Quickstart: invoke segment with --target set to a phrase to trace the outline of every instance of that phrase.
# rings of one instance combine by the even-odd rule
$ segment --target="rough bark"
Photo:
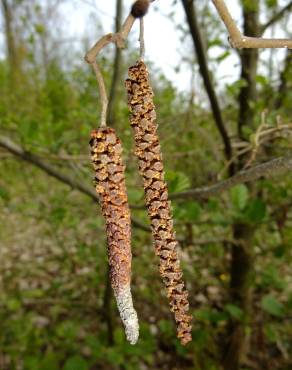
[[[233,226],[233,237],[236,244],[232,246],[230,276],[230,298],[232,303],[236,305],[242,310],[244,319],[231,319],[228,325],[227,341],[223,356],[223,365],[225,370],[239,370],[241,365],[242,360],[246,354],[247,343],[246,328],[251,307],[251,277],[253,270],[253,239],[254,229],[249,225],[243,225],[236,222]],[[252,127],[254,116],[254,112],[253,103],[256,98],[256,88],[255,79],[257,71],[258,57],[258,49],[243,49],[240,54],[241,64],[241,78],[244,82],[244,86],[240,89],[239,99],[238,134],[240,138],[244,139],[244,127]],[[248,36],[258,37],[260,31],[259,18],[259,1],[256,0],[251,3],[243,2],[244,34]],[[245,159],[241,157],[237,166],[240,168]]]
[[[219,103],[213,84],[208,66],[207,58],[199,26],[198,24],[195,6],[193,0],[182,0],[182,2],[185,12],[188,25],[189,25],[190,31],[197,57],[201,75],[203,79],[204,84],[209,100],[211,108],[215,123],[221,136],[224,146],[224,150],[226,159],[229,160],[232,156],[232,150],[231,143],[229,138],[228,133],[225,127]],[[231,165],[231,176],[233,173],[233,165]]]
[[[254,114],[253,104],[256,98],[256,85],[255,80],[257,72],[258,56],[258,49],[242,49],[240,53],[241,65],[241,78],[245,85],[240,89],[239,98],[239,106],[238,129],[238,134],[241,139],[244,139],[243,126],[252,126]],[[252,5],[243,5],[244,31],[244,35],[257,37],[260,35],[260,31],[258,1],[254,1]]]
[[[280,79],[280,83],[277,95],[276,96],[275,105],[275,109],[280,109],[280,108],[283,104],[285,101],[288,92],[291,91],[292,85],[292,50],[287,50],[286,58],[285,58],[283,71],[281,73]]]
[[[5,31],[6,44],[7,54],[7,58],[9,65],[11,80],[13,81],[15,78],[16,71],[18,70],[18,60],[17,51],[14,32],[13,29],[13,12],[12,7],[8,0],[1,0]]]

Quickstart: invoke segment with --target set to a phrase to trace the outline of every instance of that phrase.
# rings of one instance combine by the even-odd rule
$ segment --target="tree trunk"
[[[231,319],[228,325],[227,341],[223,356],[223,365],[225,370],[238,370],[242,360],[247,351],[247,344],[246,327],[251,308],[251,278],[253,271],[253,242],[254,228],[249,225],[237,223],[233,225],[233,236],[237,243],[232,246],[230,274],[230,296],[231,302],[239,307],[243,313],[243,319],[239,320]],[[238,136],[244,140],[244,127],[252,127],[254,119],[254,109],[253,104],[256,98],[256,85],[255,78],[257,73],[258,53],[258,49],[243,49],[240,54],[241,64],[241,78],[245,83],[241,89],[239,95]],[[244,34],[248,36],[258,36],[260,27],[259,22],[259,0],[251,2],[243,1]],[[245,158],[239,158],[238,169],[242,168]],[[252,190],[250,185],[250,191]]]
[[[11,80],[13,81],[15,78],[16,73],[18,69],[18,62],[17,49],[15,40],[15,36],[13,30],[13,14],[12,7],[8,0],[1,0],[3,17],[5,30],[6,45],[7,53],[7,58],[9,66]]]
[[[292,85],[292,50],[290,49],[291,50],[287,50],[286,58],[285,58],[283,71],[281,72],[279,89],[275,100],[275,109],[280,109],[283,104],[285,102],[287,95],[288,92],[291,91]],[[291,107],[292,106],[288,107],[287,107],[290,111],[291,113]]]

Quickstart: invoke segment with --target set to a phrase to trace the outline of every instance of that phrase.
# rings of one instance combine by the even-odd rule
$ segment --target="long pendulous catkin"
[[[135,152],[139,161],[139,170],[142,175],[145,194],[146,205],[151,222],[151,226],[155,244],[155,250],[160,259],[160,273],[167,290],[171,310],[174,314],[175,320],[177,324],[177,335],[183,345],[191,341],[191,316],[187,314],[189,308],[188,297],[188,293],[185,288],[182,276],[177,250],[177,243],[173,226],[171,207],[168,197],[167,183],[164,180],[164,174],[162,158],[157,130],[155,107],[153,100],[153,92],[149,82],[147,68],[143,62],[139,61],[133,66],[129,68],[129,77],[126,81],[126,87],[128,94],[128,102],[131,113],[130,123],[134,130],[135,144]]]
[[[124,325],[127,338],[131,344],[135,344],[138,340],[139,332],[138,320],[136,312],[133,305],[130,287],[131,277],[131,222],[124,174],[125,170],[122,160],[122,148],[121,143],[114,130],[109,128],[100,128],[102,129],[92,131],[90,144],[91,148],[91,157],[95,173],[95,178],[96,190],[99,196],[103,215],[106,222],[106,228],[108,247],[108,254],[110,269],[110,277],[119,312]]]

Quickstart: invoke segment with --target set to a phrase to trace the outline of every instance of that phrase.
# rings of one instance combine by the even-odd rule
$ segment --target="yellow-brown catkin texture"
[[[177,335],[183,345],[191,341],[191,316],[187,313],[189,309],[188,296],[183,280],[177,250],[178,243],[175,238],[175,232],[173,226],[171,207],[168,197],[167,183],[164,180],[164,174],[162,158],[157,130],[155,107],[153,100],[153,92],[149,82],[147,68],[143,62],[139,61],[133,66],[129,68],[129,77],[126,81],[126,87],[128,94],[128,102],[131,113],[130,121],[134,131],[135,143],[135,152],[139,161],[139,169],[142,176],[145,193],[146,204],[149,216],[151,220],[151,226],[155,244],[155,250],[160,259],[160,265],[159,270],[166,288],[171,310],[174,314],[174,317],[177,324]]]
[[[125,181],[125,167],[122,161],[122,148],[121,143],[114,130],[110,128],[101,128],[92,132],[90,144],[91,148],[91,157],[95,173],[95,180],[96,190],[99,196],[103,215],[106,222],[106,230],[108,246],[108,254],[110,269],[110,277],[120,314],[125,327],[128,340],[133,344],[138,340],[138,324],[136,311],[134,310],[132,300],[130,289],[131,273],[131,220]]]

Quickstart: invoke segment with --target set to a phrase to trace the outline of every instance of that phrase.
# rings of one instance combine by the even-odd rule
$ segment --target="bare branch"
[[[292,157],[280,157],[265,163],[257,165],[247,170],[239,172],[235,175],[228,179],[217,183],[213,185],[194,189],[183,192],[170,195],[170,199],[206,199],[210,197],[210,196],[214,196],[228,190],[232,187],[238,184],[248,182],[254,181],[262,177],[277,176],[287,172],[292,171]]]
[[[137,5],[139,9],[141,2],[137,1],[133,4],[131,11],[119,31],[115,33],[110,33],[100,38],[90,50],[86,53],[85,57],[85,61],[89,64],[91,64],[95,72],[95,73],[99,87],[102,109],[101,112],[101,119],[100,126],[106,126],[107,113],[108,105],[108,100],[104,81],[97,64],[96,59],[101,50],[106,46],[111,43],[115,43],[117,48],[125,48],[125,42],[131,30],[136,18],[141,18],[140,23],[142,32],[143,30],[143,21],[142,17],[146,14],[149,6],[154,0],[149,0],[148,5],[147,2],[142,3],[147,5],[144,11],[147,10],[143,15],[139,14],[135,17],[133,12],[133,8]],[[141,43],[141,47],[140,51],[142,55],[144,51],[144,39]]]
[[[104,36],[96,42],[94,46],[86,53],[85,58],[86,62],[90,64],[91,64],[95,61],[97,56],[102,49],[106,46],[111,43],[116,43],[117,47],[122,48],[125,46],[125,41],[127,38],[135,21],[135,19],[130,13],[122,26],[120,31],[116,33],[110,33]]]
[[[108,105],[108,99],[106,90],[104,80],[96,61],[96,57],[101,50],[111,42],[116,43],[116,48],[123,48],[125,44],[125,41],[135,21],[135,19],[130,13],[122,26],[120,31],[113,34],[111,33],[104,36],[96,42],[96,44],[86,53],[85,57],[85,61],[90,64],[91,64],[94,70],[99,88],[102,109],[101,110],[100,127],[106,126],[107,113]]]
[[[254,49],[263,48],[292,48],[292,39],[271,39],[251,37],[246,36],[242,34],[236,25],[224,1],[225,0],[212,0],[217,10],[229,33],[230,37],[229,41],[232,47],[237,48],[256,48]]]
[[[108,101],[105,84],[104,81],[102,74],[95,60],[94,62],[93,60],[92,65],[93,69],[95,73],[96,79],[98,83],[99,90],[101,101],[101,113],[100,124],[101,128],[106,126],[107,112],[108,105]]]
[[[261,28],[261,34],[263,34],[266,30],[268,28],[271,26],[283,17],[287,11],[288,12],[291,8],[292,10],[292,1],[291,1],[277,13],[272,16],[270,20],[265,23]]]
[[[209,98],[210,103],[215,123],[221,136],[222,140],[224,144],[224,150],[226,159],[229,160],[232,158],[232,149],[230,139],[227,131],[224,124],[222,115],[218,100],[212,81],[208,67],[207,58],[205,52],[203,43],[196,15],[194,6],[193,1],[185,0],[181,0],[186,14],[187,20],[190,30],[197,56],[201,74],[203,79],[206,91]]]
[[[111,83],[109,96],[108,113],[108,117],[107,121],[110,126],[116,126],[117,116],[117,96],[119,88],[121,74],[122,60],[122,53],[120,48],[115,45],[115,51],[113,67],[113,71]],[[115,32],[118,32],[121,28],[121,23],[123,7],[123,0],[116,0],[116,5],[115,28]]]
[[[0,135],[0,147],[4,148],[15,156],[41,169],[49,175],[55,178],[61,182],[68,185],[73,189],[75,189],[88,196],[95,201],[99,201],[99,198],[94,190],[75,179],[71,176],[67,174],[60,172],[59,169],[45,162],[38,156],[30,152],[19,146],[8,138]],[[134,226],[145,231],[150,231],[150,228],[146,225],[137,220],[132,218],[133,227]],[[140,209],[140,206],[131,205],[131,209]]]

